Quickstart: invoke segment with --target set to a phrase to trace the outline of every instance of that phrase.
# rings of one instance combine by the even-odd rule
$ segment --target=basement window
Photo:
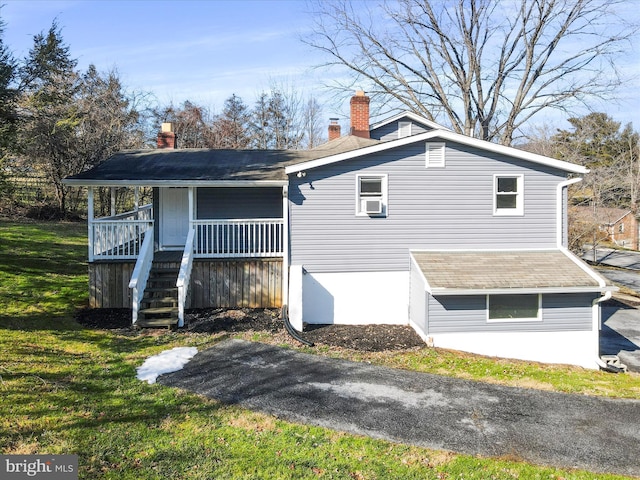
[[[531,321],[541,321],[541,294],[503,294],[501,295],[487,295],[487,310],[488,314],[487,321],[492,322]]]

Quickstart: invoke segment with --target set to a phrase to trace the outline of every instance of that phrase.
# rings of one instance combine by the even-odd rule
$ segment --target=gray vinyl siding
[[[282,189],[266,187],[244,188],[197,188],[197,219],[245,219],[268,218],[282,218]]]
[[[302,265],[310,272],[389,271],[409,271],[409,249],[491,249],[556,248],[556,185],[566,177],[563,171],[495,154],[493,159],[483,151],[460,145],[448,143],[446,147],[446,167],[425,169],[425,142],[415,144],[308,170],[305,177],[290,176],[291,263]],[[376,218],[355,215],[357,174],[384,174],[388,176],[388,217]],[[493,178],[494,174],[524,174],[524,216],[493,216]]]
[[[402,118],[397,121],[392,122],[370,131],[370,137],[377,140],[386,141],[394,140],[398,139],[399,122],[403,122],[407,121],[412,123],[412,130],[411,134],[415,135],[433,130],[408,118]]]
[[[428,324],[429,333],[494,332],[507,332],[543,331],[547,332],[560,331],[590,331],[592,327],[592,302],[599,294],[551,294],[542,296],[542,321],[487,322],[486,301],[486,295],[462,296],[427,296]]]

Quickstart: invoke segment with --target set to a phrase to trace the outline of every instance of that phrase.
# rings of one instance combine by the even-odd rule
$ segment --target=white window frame
[[[356,175],[355,196],[355,212],[356,216],[365,217],[386,217],[388,213],[387,197],[388,197],[388,174],[372,174],[363,173]],[[381,213],[377,214],[370,214],[365,212],[362,208],[362,202],[363,198],[373,198],[373,196],[365,195],[361,195],[361,180],[362,178],[372,179],[372,178],[381,180],[381,195],[375,197],[380,199],[382,204]]]
[[[519,294],[515,293],[513,294],[490,294],[486,295],[486,319],[487,323],[503,323],[526,322],[542,322],[542,294]],[[490,318],[490,297],[505,296],[509,295],[537,295],[537,301],[538,305],[537,310],[537,317],[528,317],[506,318]]]
[[[408,121],[399,121],[398,124],[398,138],[404,138],[412,135],[412,122]]]
[[[524,215],[524,174],[506,174],[494,174],[493,179],[493,215],[498,216],[520,216]],[[504,193],[504,195],[516,195],[516,208],[498,208],[497,198],[502,194],[498,190],[498,178],[516,178],[516,193]]]
[[[445,168],[445,142],[426,142],[425,151],[425,168]]]

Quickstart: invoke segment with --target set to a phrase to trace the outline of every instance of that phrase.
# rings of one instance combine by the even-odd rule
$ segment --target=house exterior
[[[460,135],[409,112],[369,126],[369,99],[360,91],[351,100],[351,135],[339,136],[332,121],[329,143],[309,151],[153,150],[118,154],[94,169],[68,179],[67,184],[82,186],[152,186],[154,190],[153,215],[146,220],[145,234],[137,236],[130,261],[132,294],[117,299],[123,306],[133,304],[134,323],[138,312],[153,309],[140,291],[148,287],[139,279],[164,268],[151,264],[175,249],[180,255],[173,266],[177,276],[179,325],[185,308],[204,306],[287,306],[292,325],[301,332],[306,324],[410,324],[431,345],[496,356],[597,367],[600,303],[612,290],[605,281],[567,250],[567,186],[579,180],[568,176],[587,172],[583,167]],[[90,268],[116,268],[118,258],[96,258],[115,248],[96,247],[97,225],[115,220],[93,220],[90,211]],[[92,289],[99,290],[110,274],[92,277]],[[218,295],[223,290],[249,292],[250,302],[243,295]],[[129,270],[121,268],[115,275],[127,277]],[[275,283],[277,294],[263,294]],[[146,261],[141,260],[147,240]],[[264,269],[278,272],[271,278]]]
[[[570,208],[569,217],[579,231],[587,231],[596,227],[599,233],[597,241],[608,241],[617,246],[630,249],[636,250],[640,249],[639,240],[639,227],[637,218],[631,210],[618,208],[602,207],[595,208],[575,206]],[[593,239],[586,239],[586,243],[591,242]]]

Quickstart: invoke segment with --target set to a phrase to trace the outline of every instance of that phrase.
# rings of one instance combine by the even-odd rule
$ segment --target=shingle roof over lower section
[[[117,153],[93,169],[68,178],[73,183],[84,181],[131,182],[158,181],[210,181],[233,180],[262,181],[266,180],[285,181],[286,177],[284,170],[286,166],[315,158],[315,156],[306,151],[216,150],[209,149],[151,149],[147,150],[124,151]]]
[[[156,149],[124,151],[117,153],[97,166],[87,171],[67,178],[65,182],[72,185],[110,185],[144,183],[154,184],[165,182],[181,183],[231,181],[270,181],[285,182],[287,178],[285,167],[348,151],[355,150],[379,143],[378,141],[351,136],[345,136],[311,150],[247,150],[203,149]]]
[[[412,251],[411,254],[427,281],[429,292],[445,294],[460,291],[477,291],[528,290],[570,290],[601,291],[605,282],[598,282],[596,273],[590,274],[586,265],[582,268],[579,264],[580,260],[568,257],[572,254],[559,250],[540,250],[533,251]]]

